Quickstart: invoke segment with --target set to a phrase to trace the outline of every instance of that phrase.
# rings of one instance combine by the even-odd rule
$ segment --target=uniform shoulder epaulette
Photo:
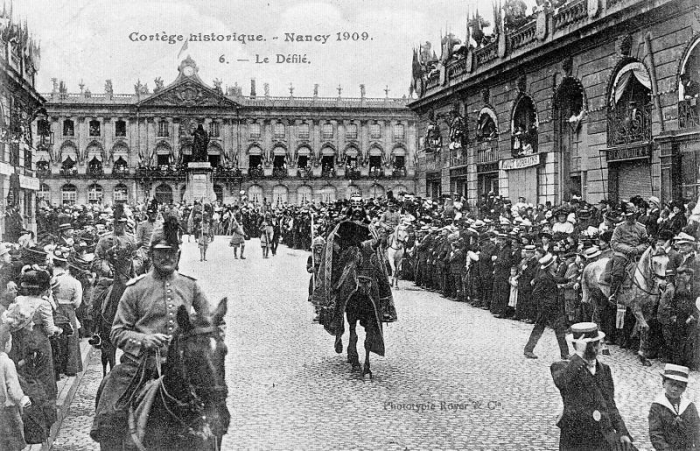
[[[126,282],[125,286],[130,286],[135,284],[139,281],[146,277],[147,274],[142,274],[140,275],[135,277]]]
[[[196,281],[197,279],[196,277],[187,275],[181,273],[177,273],[180,275],[186,278],[191,280]]]

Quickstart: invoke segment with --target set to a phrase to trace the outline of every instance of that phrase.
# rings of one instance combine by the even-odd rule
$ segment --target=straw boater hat
[[[606,334],[599,330],[598,325],[592,322],[583,322],[574,324],[570,327],[571,335],[574,337],[570,340],[575,343],[587,343],[602,340]]]
[[[602,254],[601,253],[600,249],[596,246],[592,246],[584,251],[583,255],[586,260],[590,260]]]
[[[696,242],[695,238],[688,234],[684,232],[680,232],[675,238],[674,241],[676,244],[693,244]]]
[[[547,253],[545,256],[538,260],[538,262],[541,266],[541,269],[545,269],[552,265],[554,261],[553,255],[551,253]]]
[[[670,379],[674,380],[688,384],[689,368],[684,366],[672,364],[665,364],[664,371],[660,373],[664,379]]]

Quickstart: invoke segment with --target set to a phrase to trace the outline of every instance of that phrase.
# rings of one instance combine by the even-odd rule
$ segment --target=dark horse
[[[225,359],[227,351],[221,326],[227,310],[227,299],[223,298],[210,318],[190,317],[184,305],[179,308],[176,316],[179,327],[171,340],[166,362],[158,379],[146,383],[129,404],[129,431],[125,431],[138,450],[184,451],[189,450],[220,450],[223,435],[227,432],[231,417],[225,403],[228,393],[225,381]]]
[[[378,242],[372,239],[366,226],[348,221],[340,223],[329,236],[322,259],[312,300],[320,308],[320,322],[328,332],[335,336],[335,351],[341,354],[345,315],[350,327],[350,338],[347,350],[347,361],[352,364],[353,371],[359,371],[362,367],[362,376],[372,377],[370,366],[370,352],[385,356],[382,321],[396,321],[396,313],[391,300],[391,289]],[[364,366],[361,367],[356,347],[358,340],[356,328],[358,322],[364,327],[366,334],[364,345],[366,353]]]
[[[92,317],[96,335],[91,338],[90,343],[101,350],[101,361],[103,369],[103,378],[107,373],[107,367],[113,369],[116,363],[116,348],[110,339],[110,335],[112,326],[120,299],[126,287],[124,283],[117,282],[116,279],[102,278],[95,286],[92,292]]]

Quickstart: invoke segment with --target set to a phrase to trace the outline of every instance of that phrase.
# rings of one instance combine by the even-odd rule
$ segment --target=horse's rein
[[[650,279],[653,284],[654,279],[660,279],[665,280],[667,276],[657,274],[653,271],[652,262],[653,257],[658,255],[649,255],[649,271],[651,275],[651,278],[645,277],[640,269],[641,258],[636,264],[634,273],[631,276],[632,284],[647,295],[658,296],[661,294],[660,293],[656,293],[647,290],[643,288],[637,282],[635,276],[638,270],[642,278],[651,286],[649,278]]]

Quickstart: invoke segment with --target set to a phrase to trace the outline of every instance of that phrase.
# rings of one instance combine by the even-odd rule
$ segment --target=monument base
[[[183,200],[187,204],[192,204],[196,201],[203,203],[214,203],[217,199],[214,189],[212,178],[212,169],[209,162],[192,162],[188,163],[187,174],[187,182]]]

